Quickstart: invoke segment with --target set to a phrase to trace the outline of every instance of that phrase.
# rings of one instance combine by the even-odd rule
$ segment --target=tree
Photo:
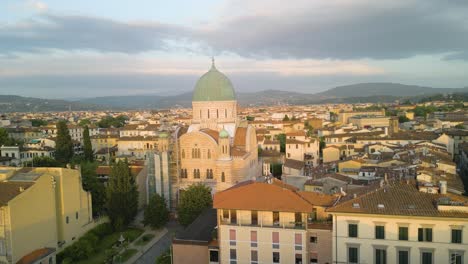
[[[458,124],[453,128],[459,129],[463,129],[466,127],[461,123],[459,124]]]
[[[246,119],[248,121],[254,121],[255,119],[255,117],[251,116],[247,116]]]
[[[69,163],[74,154],[73,151],[73,143],[67,126],[66,122],[62,120],[57,123],[57,137],[56,142],[55,159],[63,165]]]
[[[10,137],[8,131],[4,128],[0,128],[0,146],[4,145],[7,146],[13,146],[19,144],[20,144],[20,142]]]
[[[62,164],[53,158],[45,156],[43,157],[36,156],[38,157],[34,157],[32,161],[27,162],[25,165],[27,167],[61,167]]]
[[[180,224],[184,226],[187,226],[195,220],[201,213],[204,209],[212,207],[212,202],[211,189],[203,184],[194,184],[189,186],[186,190],[182,192],[180,197],[179,204],[177,208],[178,219]]]
[[[280,152],[285,153],[286,145],[286,134],[282,133],[283,134],[279,134],[275,136],[276,139],[280,141]]]
[[[290,119],[288,115],[285,115],[283,119],[283,121],[290,121]]]
[[[281,179],[282,173],[282,164],[280,163],[274,163],[272,164],[271,165],[271,171],[272,175],[276,178]]]
[[[83,138],[84,145],[83,149],[84,155],[84,160],[88,161],[89,162],[93,162],[94,159],[94,155],[90,138],[89,129],[88,125],[84,127]]]
[[[104,117],[103,119],[98,122],[98,126],[101,128],[105,128],[114,127],[116,128],[124,126],[126,122],[128,119],[128,117],[123,115],[120,115],[116,117],[115,118],[111,116]]]
[[[104,212],[106,200],[106,191],[103,183],[98,179],[96,171],[98,164],[94,162],[85,162],[80,163],[82,181],[83,189],[87,191],[91,192],[92,198],[92,209],[94,218]]]
[[[47,121],[40,119],[32,119],[30,120],[33,127],[47,126],[46,125],[48,124]]]
[[[85,118],[86,119],[81,119],[78,124],[78,125],[83,127],[84,126],[90,125],[91,123],[91,121],[90,120]]]
[[[404,116],[400,116],[398,117],[399,123],[403,123],[411,121],[410,120],[408,117]]]
[[[127,161],[122,161],[120,160],[112,166],[108,183],[107,194],[107,210],[110,221],[113,227],[117,230],[121,230],[131,222],[137,214],[138,206],[138,192],[134,177],[131,175],[129,166]]]
[[[158,194],[154,194],[149,201],[149,204],[145,207],[144,214],[144,218],[143,222],[145,226],[149,225],[153,228],[160,228],[164,226],[168,222],[169,218],[169,211],[167,208],[165,199]]]

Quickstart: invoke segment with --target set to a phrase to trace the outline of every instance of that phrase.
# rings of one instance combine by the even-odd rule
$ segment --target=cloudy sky
[[[216,66],[230,77],[237,91],[250,91],[276,89],[304,92],[322,91],[335,86],[365,82],[396,82],[436,87],[468,87],[468,0],[398,0],[386,1],[364,0],[179,0],[164,1],[154,0],[85,0],[75,1],[53,0],[0,0],[0,94],[14,94],[46,98],[73,98],[112,95],[147,94],[175,94],[191,90],[199,76],[209,69],[212,55],[216,58]]]

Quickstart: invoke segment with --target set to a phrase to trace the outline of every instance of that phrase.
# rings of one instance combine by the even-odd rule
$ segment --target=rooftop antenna
[[[212,63],[212,69],[216,68],[215,67],[215,61],[214,56],[211,57]]]

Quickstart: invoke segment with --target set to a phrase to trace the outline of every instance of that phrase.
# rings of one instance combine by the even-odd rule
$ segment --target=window
[[[251,239],[251,247],[257,247],[257,231],[251,231],[250,235]]]
[[[385,227],[383,226],[375,226],[375,238],[378,239],[385,239]]]
[[[376,250],[375,248],[375,264],[386,264],[386,251],[385,249],[381,249],[377,248]]]
[[[258,252],[256,250],[252,250],[251,253],[251,264],[257,264],[258,262]]]
[[[207,158],[210,159],[211,159],[211,153],[210,149],[208,149],[207,154]]]
[[[348,247],[348,263],[351,264],[357,264],[359,260],[359,255],[358,248],[356,247]]]
[[[182,154],[182,158],[185,158],[185,150],[183,148],[182,152],[181,156]]]
[[[223,219],[229,219],[229,210],[224,209],[223,212]]]
[[[296,212],[295,215],[295,226],[298,227],[302,227],[302,214],[299,212],[300,213]]]
[[[210,255],[210,262],[219,262],[219,251],[217,250],[211,250],[209,251]]]
[[[225,182],[225,174],[226,173],[222,172],[221,177],[221,181],[224,182]]]
[[[75,215],[76,219],[80,218],[79,217],[79,213],[77,211]]]
[[[396,264],[409,264],[409,250],[398,250],[397,253],[397,257],[398,263]]]
[[[421,264],[434,264],[433,261],[433,253],[428,251],[424,251],[422,252],[421,253]]]
[[[231,246],[236,246],[236,230],[234,229],[230,229],[229,235],[230,243]]]
[[[348,236],[351,237],[358,237],[358,225],[356,224],[348,224]]]
[[[318,238],[315,236],[311,236],[310,239],[310,243],[318,243]]]
[[[200,173],[199,169],[194,169],[193,174],[194,174],[194,178],[196,179],[199,179],[200,177]]]
[[[463,251],[450,251],[450,255],[449,264],[463,264],[464,262],[463,263],[464,256]]]
[[[452,229],[451,232],[451,242],[454,243],[460,243],[458,244],[462,243],[462,230],[460,229]]]
[[[295,254],[295,264],[302,264],[302,254]]]
[[[272,235],[272,248],[275,249],[279,249],[279,232],[273,232]]]
[[[236,264],[237,262],[237,254],[236,249],[230,249],[230,263],[232,264]]]
[[[254,225],[258,225],[258,212],[256,211],[251,211],[251,224]]]
[[[273,213],[272,211],[273,215],[273,224],[274,226],[278,226],[280,225],[280,221],[279,212],[274,211]]]
[[[418,228],[418,241],[432,242],[432,228]]]
[[[280,253],[278,252],[273,252],[273,263],[280,263]]]
[[[295,250],[302,250],[302,234],[295,234]]]
[[[236,210],[230,210],[231,222],[231,224],[237,224],[237,214]]]
[[[400,226],[399,229],[399,233],[398,237],[399,240],[403,240],[407,241],[408,239],[408,227],[404,227]]]

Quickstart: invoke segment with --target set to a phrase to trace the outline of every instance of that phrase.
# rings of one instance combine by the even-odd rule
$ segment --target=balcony
[[[313,229],[328,230],[332,230],[333,226],[333,224],[332,220],[318,220],[314,221],[308,222],[307,227],[307,229]]]
[[[229,219],[223,218],[219,221],[221,225],[242,226],[251,227],[275,228],[288,229],[292,229],[305,230],[306,228],[306,223],[304,222],[283,222],[279,221],[271,223],[264,223],[260,220],[256,223],[252,223],[252,221],[242,221],[240,220],[232,221]]]

